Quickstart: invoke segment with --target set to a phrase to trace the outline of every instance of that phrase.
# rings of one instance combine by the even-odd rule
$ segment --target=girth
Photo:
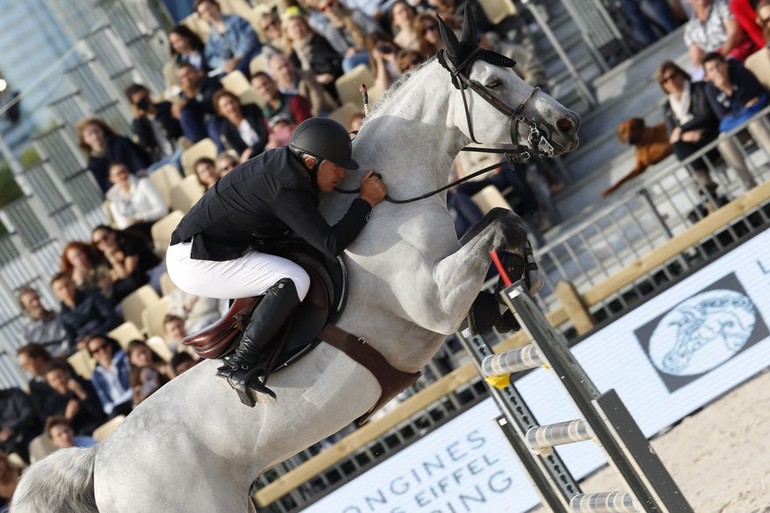
[[[356,420],[359,425],[363,425],[371,415],[395,397],[402,391],[416,382],[421,375],[420,371],[413,373],[406,373],[392,366],[385,357],[376,350],[366,343],[365,339],[353,335],[335,326],[327,324],[319,335],[320,339],[341,351],[371,372],[380,384],[381,392],[379,400],[363,415]]]

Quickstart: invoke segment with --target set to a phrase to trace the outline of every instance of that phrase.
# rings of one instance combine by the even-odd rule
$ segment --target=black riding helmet
[[[307,154],[323,160],[327,160],[343,168],[353,170],[358,169],[359,165],[352,157],[352,144],[347,130],[340,124],[332,119],[320,117],[314,117],[304,121],[298,126],[293,134],[289,143],[289,149],[297,155]]]

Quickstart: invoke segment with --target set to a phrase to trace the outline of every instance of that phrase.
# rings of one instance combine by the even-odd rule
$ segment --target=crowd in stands
[[[45,305],[38,290],[26,286],[18,291],[19,307],[28,320],[18,352],[19,365],[30,375],[28,390],[0,390],[0,496],[8,498],[18,471],[7,455],[17,454],[23,462],[30,462],[29,443],[37,437],[47,437],[55,447],[86,446],[95,429],[115,416],[125,415],[166,382],[195,364],[198,357],[179,342],[219,318],[223,306],[216,300],[192,296],[163,284],[165,240],[156,238],[155,227],[174,207],[174,187],[186,187],[191,177],[198,196],[239,165],[269,149],[286,145],[297,125],[309,117],[349,113],[341,121],[355,132],[364,120],[361,107],[346,111],[336,81],[363,66],[381,93],[410,70],[434,56],[443,46],[435,16],[438,12],[452,28],[459,30],[462,8],[473,8],[481,33],[480,44],[517,60],[515,71],[532,84],[547,91],[545,68],[531,50],[510,40],[509,19],[493,25],[476,2],[429,0],[423,2],[355,0],[291,0],[271,6],[249,7],[250,19],[223,10],[217,0],[196,0],[194,23],[177,25],[168,32],[170,58],[162,71],[168,89],[156,92],[134,83],[124,91],[133,113],[132,134],[118,134],[101,118],[87,118],[77,125],[77,138],[96,182],[102,190],[109,223],[92,228],[91,241],[70,241],[63,249],[60,269],[51,271],[50,287],[58,305]],[[645,47],[682,24],[692,66],[688,71],[671,61],[662,62],[657,77],[666,99],[664,116],[673,153],[682,161],[767,105],[767,89],[740,63],[758,47],[767,53],[765,39],[770,33],[770,1],[734,0],[647,0],[657,16],[652,21],[635,0],[621,0],[638,44]],[[547,165],[505,165],[496,176],[455,187],[447,199],[459,237],[483,216],[482,206],[471,197],[491,186],[539,233],[556,222],[549,200],[565,186]],[[115,330],[123,325],[126,301],[148,284],[161,297],[167,313],[160,334],[145,325],[136,326],[139,337],[118,340]],[[749,188],[757,185],[733,140],[723,139],[717,149]],[[689,164],[701,194],[723,204],[704,158]],[[454,173],[462,176],[500,157],[465,155],[457,161]],[[770,151],[770,134],[760,121],[748,126],[756,141]],[[158,178],[165,169],[176,175],[168,190]],[[159,336],[167,350],[159,350],[149,340]],[[207,141],[212,151],[195,152]],[[91,365],[85,372],[79,354]]]

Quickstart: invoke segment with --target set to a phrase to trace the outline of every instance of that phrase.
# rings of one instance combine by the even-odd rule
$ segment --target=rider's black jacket
[[[293,232],[319,250],[331,256],[339,255],[358,235],[367,222],[371,207],[367,201],[359,198],[354,199],[344,217],[331,228],[318,210],[319,197],[315,180],[297,157],[285,147],[265,152],[239,166],[218,181],[181,220],[171,237],[171,245],[192,240],[191,257],[195,259],[221,261],[238,258],[254,243],[260,241],[278,241]]]

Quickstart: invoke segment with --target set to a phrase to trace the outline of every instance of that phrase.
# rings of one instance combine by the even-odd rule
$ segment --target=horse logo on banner
[[[664,373],[679,376],[691,376],[706,372],[720,365],[731,358],[745,346],[751,335],[756,322],[756,310],[750,299],[744,294],[732,290],[721,289],[705,291],[688,299],[671,310],[659,322],[650,339],[649,354],[654,365]]]

